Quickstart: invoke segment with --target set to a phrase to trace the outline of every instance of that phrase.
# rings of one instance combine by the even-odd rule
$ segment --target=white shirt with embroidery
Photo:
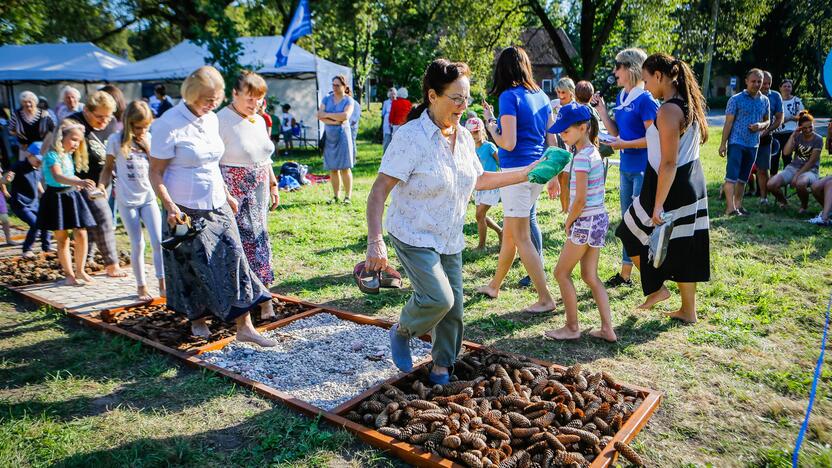
[[[384,226],[390,234],[408,245],[434,249],[440,254],[451,255],[461,252],[465,245],[463,230],[467,206],[477,179],[483,172],[472,136],[464,127],[457,125],[455,134],[457,138],[453,154],[448,142],[425,110],[420,117],[401,126],[394,135],[383,157],[379,171],[400,181],[392,190]]]

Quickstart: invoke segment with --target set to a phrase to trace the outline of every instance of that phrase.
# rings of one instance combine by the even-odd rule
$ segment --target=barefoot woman
[[[238,208],[236,200],[229,194],[220,171],[219,161],[225,149],[219,133],[218,119],[213,110],[222,102],[224,95],[224,82],[219,72],[214,67],[204,66],[192,73],[182,84],[182,101],[153,123],[152,132],[150,167],[151,184],[162,203],[167,216],[163,237],[170,236],[171,227],[181,223],[185,214],[195,221],[202,218],[206,227],[197,235],[171,250],[165,249],[163,253],[168,306],[177,312],[186,314],[191,321],[193,333],[201,337],[210,334],[205,321],[209,314],[223,320],[237,322],[237,340],[254,342],[263,346],[274,346],[274,342],[265,338],[254,329],[250,317],[250,310],[259,309],[262,315],[270,315],[272,297],[251,269],[244,253],[234,215]]]
[[[410,337],[431,333],[433,366],[429,379],[437,385],[449,382],[449,369],[454,363],[461,348],[463,333],[462,251],[465,245],[463,230],[467,205],[473,190],[486,190],[527,181],[531,165],[514,172],[484,172],[477,156],[472,136],[459,122],[467,107],[470,97],[469,69],[465,63],[452,63],[444,59],[436,59],[428,67],[423,78],[423,103],[410,113],[410,121],[398,128],[384,156],[367,204],[368,244],[366,268],[372,271],[382,270],[387,264],[387,252],[382,233],[382,216],[388,194],[391,199],[385,226],[413,288],[413,295],[402,310],[399,322],[390,329],[391,349],[394,362],[403,372],[413,368],[409,344]]]
[[[641,270],[642,288],[647,298],[640,308],[648,309],[671,295],[663,283],[667,280],[678,282],[683,306],[678,310],[668,316],[690,323],[697,320],[695,301],[696,283],[710,279],[709,247],[709,223],[706,184],[699,157],[699,146],[707,140],[707,127],[704,111],[705,104],[694,75],[686,63],[665,54],[655,54],[647,58],[643,65],[645,85],[652,95],[665,102],[659,109],[655,123],[646,130],[648,164],[641,193],[625,214],[616,234],[622,241],[633,262]],[[660,268],[655,268],[647,259],[649,237],[654,226],[661,224],[663,212],[672,215],[673,229],[666,258]]]

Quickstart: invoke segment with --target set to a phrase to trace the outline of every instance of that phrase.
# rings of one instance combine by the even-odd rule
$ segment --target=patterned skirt
[[[237,226],[230,206],[226,203],[221,207],[210,210],[198,210],[179,206],[180,210],[194,219],[205,219],[206,228],[192,239],[183,242],[173,250],[163,249],[163,255],[167,293],[167,306],[177,312],[186,314],[191,321],[210,314],[224,321],[231,321],[251,310],[261,303],[271,299],[270,293],[251,270],[243,250]],[[170,237],[170,226],[163,222],[163,238]]]
[[[268,233],[268,222],[267,218],[270,203],[269,190],[269,171],[272,170],[269,164],[256,167],[242,167],[220,166],[226,184],[230,193],[239,202],[239,209],[236,215],[236,220],[243,248],[251,269],[265,286],[275,281],[271,263],[271,248]]]

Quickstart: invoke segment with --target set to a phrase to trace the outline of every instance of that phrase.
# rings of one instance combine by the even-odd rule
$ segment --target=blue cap
[[[42,146],[42,142],[35,142],[31,144],[27,147],[26,151],[34,156],[39,160],[42,160],[41,151]]]
[[[554,124],[549,130],[550,133],[561,133],[569,127],[577,123],[587,121],[593,117],[589,107],[574,101],[561,107],[558,112]]]

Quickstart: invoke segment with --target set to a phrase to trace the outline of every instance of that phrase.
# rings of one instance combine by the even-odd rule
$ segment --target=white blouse
[[[164,174],[164,181],[171,199],[177,204],[193,209],[209,210],[221,207],[226,203],[225,185],[219,167],[219,161],[225,149],[219,133],[218,120],[215,113],[210,112],[200,117],[195,116],[186,106],[183,100],[152,123],[151,132],[153,136],[151,147],[151,154],[154,158],[171,160]]]
[[[274,153],[275,145],[269,137],[265,121],[262,116],[256,114],[247,118],[242,117],[233,110],[230,105],[217,112],[217,116],[219,123],[219,132],[225,146],[225,151],[220,161],[220,165],[239,167],[250,167],[263,165],[272,163],[270,157]]]
[[[420,117],[401,126],[394,135],[382,160],[379,172],[400,180],[391,192],[385,225],[388,232],[404,243],[417,247],[432,248],[441,254],[450,255],[461,252],[465,245],[463,230],[467,206],[478,177],[484,172],[477,156],[473,139],[469,131],[458,124],[455,133],[457,139],[453,154],[447,141],[425,111]]]

